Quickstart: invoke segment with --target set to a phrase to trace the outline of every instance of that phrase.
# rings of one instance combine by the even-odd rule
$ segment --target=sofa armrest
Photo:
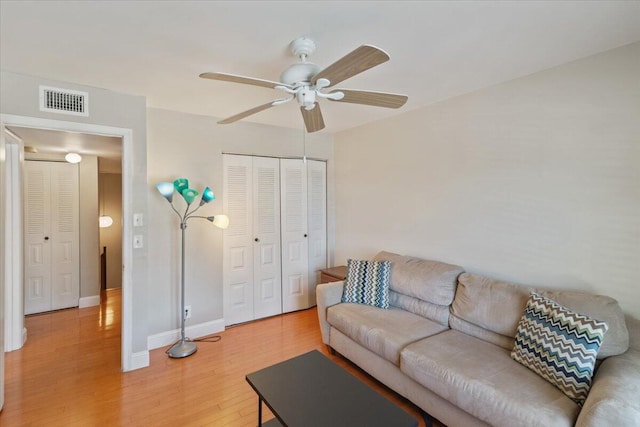
[[[331,306],[341,302],[343,290],[343,281],[338,282],[334,282],[316,285],[316,296],[317,310],[322,337],[324,343],[329,345],[329,339],[330,325],[327,321],[327,309]]]
[[[628,351],[621,355],[609,357],[602,362],[594,377],[591,389],[577,420],[576,426],[585,426],[591,427],[608,425],[615,426],[640,426],[640,350],[637,339],[640,331],[640,321],[633,319],[627,318],[626,322],[630,333],[631,345]]]

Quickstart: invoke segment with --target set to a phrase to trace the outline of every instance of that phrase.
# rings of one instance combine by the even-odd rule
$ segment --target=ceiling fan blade
[[[240,113],[219,121],[216,123],[223,124],[229,124],[267,109],[280,104],[287,99],[279,99],[277,100],[269,102]]]
[[[397,109],[403,106],[408,101],[408,96],[404,95],[388,93],[365,91],[341,89],[337,90],[330,91],[330,93],[339,92],[345,93],[343,99],[336,100],[329,98],[331,100],[337,102],[343,102],[367,105]]]
[[[382,50],[374,46],[368,45],[362,45],[353,51],[318,73],[312,78],[311,83],[315,85],[318,80],[322,78],[326,79],[330,81],[330,86],[337,84],[366,70],[383,63],[390,59],[388,54]]]
[[[283,83],[260,79],[248,77],[225,73],[215,72],[207,72],[199,75],[199,77],[208,79],[224,81],[245,84],[270,88],[277,88],[275,87],[280,86],[291,87]]]
[[[322,114],[320,108],[320,106],[316,101],[314,109],[308,110],[304,107],[300,107],[305,125],[307,132],[310,133],[318,131],[324,128],[325,126]]]

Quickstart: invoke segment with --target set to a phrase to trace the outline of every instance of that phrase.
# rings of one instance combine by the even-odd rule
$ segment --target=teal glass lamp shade
[[[180,178],[175,180],[173,184],[174,186],[176,191],[181,194],[184,190],[188,189],[189,185],[189,183],[188,179],[184,178]]]
[[[208,187],[206,187],[203,192],[202,195],[202,201],[205,203],[211,202],[211,201],[215,200],[216,197],[215,196],[211,189]]]
[[[186,188],[181,193],[184,199],[187,203],[189,205],[193,202],[198,195],[199,194],[196,190],[188,188]]]
[[[174,184],[169,182],[161,182],[156,185],[157,188],[161,195],[162,194],[170,204],[172,201],[174,190]]]

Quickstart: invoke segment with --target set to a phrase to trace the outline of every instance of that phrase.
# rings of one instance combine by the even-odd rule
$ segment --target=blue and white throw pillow
[[[380,261],[358,260],[349,259],[347,263],[347,271],[342,298],[342,302],[347,303],[354,303],[365,304],[381,308],[389,308],[389,282],[391,263],[390,261]]]
[[[530,369],[557,387],[570,398],[581,405],[587,397],[591,384],[597,354],[608,327],[605,323],[577,313],[541,295],[532,292],[523,315],[519,323],[515,339],[515,346],[511,354],[512,358]]]

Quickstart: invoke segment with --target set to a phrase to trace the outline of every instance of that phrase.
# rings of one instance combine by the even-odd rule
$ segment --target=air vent
[[[63,114],[85,116],[88,116],[88,93],[86,92],[44,86],[40,86],[40,111],[44,111]]]

